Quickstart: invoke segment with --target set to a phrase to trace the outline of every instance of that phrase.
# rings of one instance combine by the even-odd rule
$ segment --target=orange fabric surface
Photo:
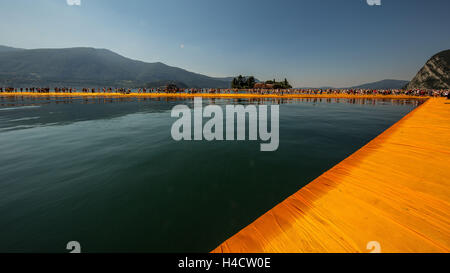
[[[450,101],[433,97],[355,153],[304,187],[219,246],[212,252],[250,252],[254,253],[269,252],[369,252],[366,245],[372,241],[379,242],[382,252],[449,252],[450,246]]]

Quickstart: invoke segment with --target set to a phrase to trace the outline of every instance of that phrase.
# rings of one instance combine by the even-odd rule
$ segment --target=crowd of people
[[[9,93],[15,92],[16,93],[74,93],[118,93],[122,94],[141,93],[179,93],[198,94],[202,93],[217,94],[251,94],[274,95],[324,95],[337,94],[360,95],[402,95],[419,96],[448,97],[450,96],[450,90],[415,89],[411,90],[397,89],[294,89],[228,89],[206,88],[191,88],[187,89],[173,88],[139,88],[135,89],[125,88],[75,88],[57,87],[53,88],[43,87],[22,87],[18,88],[10,87],[0,87],[0,93],[4,92]]]

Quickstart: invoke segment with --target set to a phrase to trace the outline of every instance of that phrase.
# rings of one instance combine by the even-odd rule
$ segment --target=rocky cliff
[[[426,63],[413,79],[406,87],[408,89],[450,89],[450,50],[445,50],[435,55],[430,59]]]

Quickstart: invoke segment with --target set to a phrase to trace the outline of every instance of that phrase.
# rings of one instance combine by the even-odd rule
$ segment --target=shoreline
[[[223,94],[197,93],[193,94],[185,93],[132,93],[128,94],[114,93],[85,93],[81,92],[71,93],[58,93],[54,92],[46,93],[20,92],[2,92],[0,96],[18,96],[41,97],[116,97],[145,98],[193,98],[197,97],[208,98],[221,98],[225,99],[246,98],[268,98],[291,99],[318,98],[329,98],[358,99],[421,99],[425,100],[431,98],[430,96],[393,95],[364,95],[342,94],[286,94],[282,95],[270,94]]]

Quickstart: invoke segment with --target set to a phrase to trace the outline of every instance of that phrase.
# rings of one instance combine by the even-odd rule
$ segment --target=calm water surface
[[[0,252],[67,252],[66,245],[69,241],[80,241],[83,252],[207,252],[250,223],[265,212],[378,135],[418,105],[418,101],[309,99],[284,101],[264,100],[265,104],[280,104],[280,146],[276,152],[260,152],[260,141],[176,142],[171,139],[170,130],[175,119],[170,117],[171,108],[178,104],[186,104],[192,107],[193,100],[113,98],[24,98],[0,97]],[[203,100],[205,105],[214,103],[218,105],[260,103],[261,100],[217,100]]]

